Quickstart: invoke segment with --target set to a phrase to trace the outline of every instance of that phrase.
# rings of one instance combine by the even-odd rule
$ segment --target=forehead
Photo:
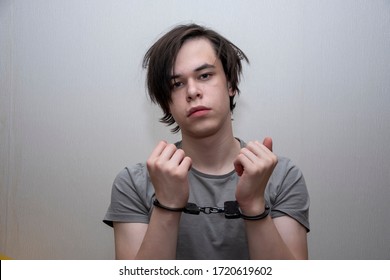
[[[173,70],[173,74],[180,74],[188,72],[192,72],[200,66],[206,64],[208,64],[216,66],[220,63],[218,59],[212,44],[208,39],[202,38],[193,38],[195,39],[190,39],[184,43],[178,53],[175,61]]]

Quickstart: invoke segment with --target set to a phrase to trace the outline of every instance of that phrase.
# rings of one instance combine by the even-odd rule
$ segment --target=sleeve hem
[[[272,218],[276,218],[284,216],[288,216],[292,218],[301,224],[305,228],[307,232],[310,232],[310,225],[307,219],[303,217],[298,213],[294,213],[292,210],[291,212],[287,211],[276,210],[272,210],[271,215]]]

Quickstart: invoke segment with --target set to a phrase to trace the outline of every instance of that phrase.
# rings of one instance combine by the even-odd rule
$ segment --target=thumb
[[[272,148],[273,144],[272,139],[271,137],[266,137],[263,141],[263,145],[267,147],[272,153],[273,149],[272,151],[273,146]]]

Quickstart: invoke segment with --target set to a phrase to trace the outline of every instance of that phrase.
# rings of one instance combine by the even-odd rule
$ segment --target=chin
[[[194,126],[189,129],[188,129],[185,131],[182,130],[182,133],[184,133],[189,136],[193,138],[207,138],[216,135],[221,129],[221,127],[208,125],[207,126],[203,124],[204,125]]]

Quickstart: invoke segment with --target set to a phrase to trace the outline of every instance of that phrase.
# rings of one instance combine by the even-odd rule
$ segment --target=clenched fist
[[[242,148],[234,163],[235,169],[237,173],[240,177],[236,189],[236,199],[239,204],[243,214],[251,216],[261,214],[264,210],[265,205],[264,196],[264,192],[269,179],[277,163],[277,156],[272,151],[272,138],[265,138],[263,143],[256,141],[249,142],[246,147]]]
[[[151,180],[155,189],[156,197],[162,205],[173,208],[180,208],[185,207],[189,196],[189,190],[188,173],[192,163],[191,158],[187,157],[182,149],[178,149],[174,144],[169,144],[162,140],[154,149],[147,161],[147,166]]]

